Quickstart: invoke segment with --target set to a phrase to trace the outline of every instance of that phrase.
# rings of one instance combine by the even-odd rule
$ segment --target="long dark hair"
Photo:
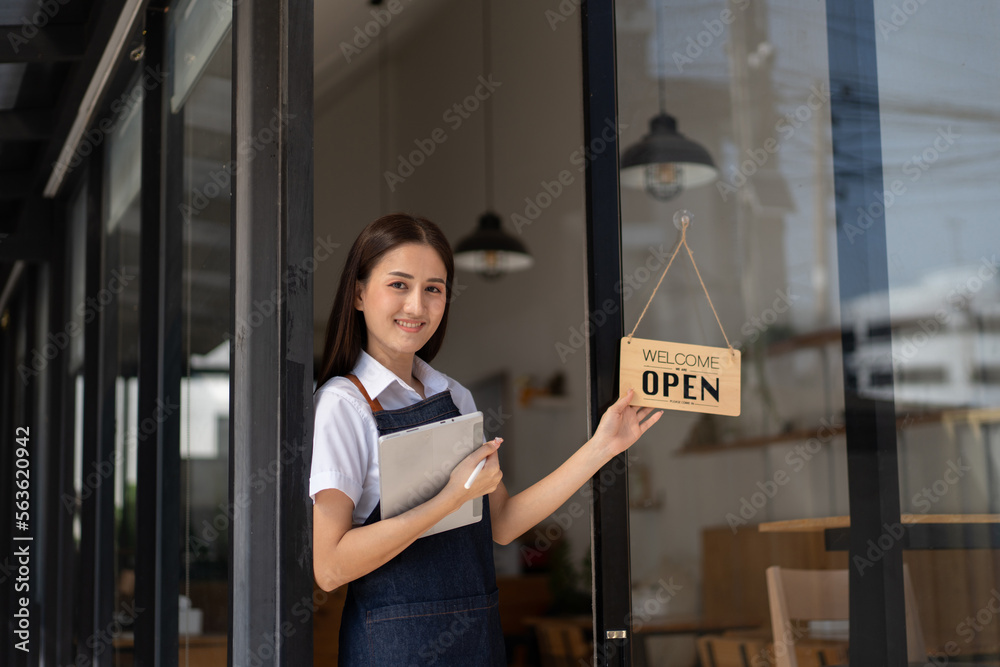
[[[343,270],[327,325],[322,363],[317,384],[317,389],[331,378],[350,373],[367,341],[367,330],[363,314],[355,309],[354,302],[358,284],[366,285],[372,271],[384,254],[403,244],[416,243],[429,245],[439,254],[446,268],[446,299],[444,312],[438,328],[427,342],[416,354],[428,363],[435,357],[443,343],[448,317],[454,273],[454,262],[451,248],[444,234],[436,224],[424,218],[402,213],[395,213],[378,218],[367,225],[354,242]]]

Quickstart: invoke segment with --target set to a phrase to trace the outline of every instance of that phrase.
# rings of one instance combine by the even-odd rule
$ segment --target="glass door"
[[[235,510],[229,501],[230,342],[236,333],[231,331],[230,209],[235,168],[232,162],[232,6],[225,3],[207,4],[184,0],[169,15],[167,56],[171,65],[167,129],[167,218],[169,226],[182,229],[178,242],[167,249],[169,264],[178,267],[170,288],[180,298],[180,322],[175,323],[181,357],[174,371],[180,380],[179,429],[174,444],[180,451],[179,507],[180,542],[179,575],[179,654],[181,663],[225,664],[227,659],[229,579],[229,535]]]
[[[741,413],[736,417],[669,411],[624,458],[594,479],[597,661],[603,665],[717,664],[728,651],[752,664],[900,664],[935,658],[1000,662],[995,613],[997,514],[997,344],[991,338],[1000,312],[995,231],[998,104],[995,37],[1000,8],[987,1],[953,6],[894,2],[799,3],[788,0],[619,0],[610,7],[589,5],[584,22],[590,156],[588,218],[591,312],[622,313],[590,336],[593,407],[617,394],[618,339],[632,331],[639,338],[737,348],[742,352]],[[683,250],[656,288],[681,234],[673,218],[681,210],[693,214],[686,236],[699,270]],[[812,580],[829,592],[796,617],[785,613]],[[595,150],[602,114],[617,120],[612,152]],[[791,570],[805,572],[795,586],[781,585]],[[613,80],[617,101],[602,90]]]
[[[847,553],[827,553],[822,530],[792,530],[794,521],[848,516],[842,352],[835,228],[826,14],[822,5],[773,0],[766,2],[620,1],[616,3],[622,240],[624,330],[638,338],[726,348],[727,340],[742,353],[740,415],[671,411],[630,451],[628,485],[632,649],[635,664],[690,664],[697,657],[696,637],[745,636],[742,651],[755,660],[775,660],[765,572],[770,565],[796,569],[847,568]],[[673,143],[700,147],[704,155],[677,156],[676,188],[664,191],[657,162],[632,163],[632,154],[654,144],[663,117],[674,120]],[[673,217],[684,209],[692,215],[686,239],[697,259],[697,272],[683,249],[653,295],[680,234]]]
[[[105,311],[107,338],[104,342],[113,382],[114,406],[108,436],[114,438],[108,455],[102,457],[93,470],[98,474],[85,477],[83,493],[90,494],[104,485],[102,478],[114,479],[113,566],[99,563],[97,567],[113,567],[113,584],[96,591],[100,596],[113,596],[113,630],[95,650],[95,655],[106,651],[119,661],[132,653],[128,633],[132,632],[139,613],[135,604],[136,556],[136,510],[137,452],[145,439],[138,416],[138,393],[140,270],[141,141],[143,87],[138,80],[128,90],[128,100],[134,100],[109,138],[104,174],[106,193],[104,250],[105,258],[104,286],[96,301],[111,300]]]

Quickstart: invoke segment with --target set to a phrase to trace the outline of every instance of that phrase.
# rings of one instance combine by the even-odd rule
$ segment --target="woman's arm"
[[[498,462],[496,441],[490,441],[471,454],[454,469],[445,488],[430,500],[399,515],[365,526],[352,527],[353,501],[339,489],[326,489],[317,493],[314,508],[313,557],[315,579],[322,589],[329,591],[369,573],[392,559],[439,521],[470,499],[493,492],[502,477]],[[465,481],[482,458],[488,460],[469,490],[464,488]]]
[[[640,424],[641,420],[655,409],[632,407],[628,404],[634,392],[630,390],[605,412],[593,437],[580,448],[553,472],[529,488],[510,498],[502,482],[490,496],[491,516],[494,540],[501,544],[508,544],[552,513],[566,501],[606,463],[629,447],[659,419],[662,409]]]

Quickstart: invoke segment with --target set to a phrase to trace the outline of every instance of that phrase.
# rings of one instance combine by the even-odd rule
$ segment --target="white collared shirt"
[[[347,377],[339,376],[330,379],[319,388],[314,396],[314,439],[309,492],[315,503],[315,495],[323,489],[335,488],[343,492],[354,502],[353,524],[362,525],[379,501],[379,469],[377,452],[378,430],[370,406],[356,386]],[[413,374],[424,386],[424,397],[362,349],[353,371],[373,400],[377,399],[385,411],[406,407],[448,389],[461,415],[477,411],[471,392],[456,381],[434,369],[419,357],[414,356]]]

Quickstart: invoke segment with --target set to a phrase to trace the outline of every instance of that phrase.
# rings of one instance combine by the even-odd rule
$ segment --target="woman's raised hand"
[[[658,421],[663,411],[648,407],[635,407],[628,405],[634,395],[634,390],[630,389],[609,407],[602,417],[593,437],[602,441],[608,452],[612,456],[616,455],[627,449],[635,442],[654,424]],[[644,422],[639,423],[652,412],[656,412]]]

